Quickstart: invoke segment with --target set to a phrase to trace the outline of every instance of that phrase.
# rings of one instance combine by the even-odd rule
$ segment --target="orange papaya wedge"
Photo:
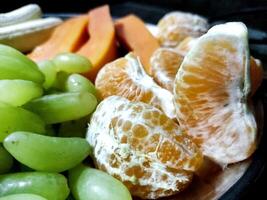
[[[88,22],[88,15],[79,15],[81,16],[74,17],[67,20],[56,28],[52,34],[49,39],[42,44],[38,46],[29,54],[28,55],[32,60],[37,61],[51,59],[59,53],[66,52],[74,52],[84,43],[85,43],[88,38],[87,28]]]
[[[89,40],[75,53],[77,53],[86,57],[91,61],[93,67],[89,72],[82,74],[94,82],[96,76],[98,72],[101,68],[103,66],[107,63],[117,58],[117,48],[115,36],[115,31],[114,24],[112,18],[110,14],[109,5],[103,5],[105,6],[98,7],[90,11],[89,12],[89,20],[90,22],[88,27],[89,31]]]
[[[122,18],[116,21],[115,24],[116,34],[117,38],[122,45],[129,51],[133,51],[134,54],[139,57],[147,73],[151,75],[150,58],[155,50],[160,47],[160,46],[156,38],[150,33],[145,24],[141,19],[134,15],[129,15],[127,16]]]

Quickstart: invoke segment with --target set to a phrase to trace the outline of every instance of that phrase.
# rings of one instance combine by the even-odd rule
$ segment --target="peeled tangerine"
[[[116,60],[106,65],[101,69],[97,75],[95,83],[97,89],[102,97],[103,98],[114,95],[121,96],[126,98],[132,101],[139,101],[147,103],[156,107],[160,109],[169,117],[173,119],[175,118],[175,108],[173,102],[173,96],[171,92],[165,89],[160,87],[149,75],[147,75],[143,67],[138,58],[131,53],[122,58]]]
[[[101,102],[94,113],[91,119],[87,134],[87,140],[93,148],[93,152],[97,167],[122,181],[128,188],[133,195],[143,198],[153,199],[174,194],[182,190],[189,184],[192,179],[193,172],[197,170],[202,163],[202,154],[196,146],[174,121],[169,118],[158,109],[142,102],[131,102],[123,97],[115,96],[111,96]]]
[[[225,165],[241,161],[249,157],[254,151],[256,147],[256,139],[257,127],[255,119],[248,104],[248,98],[251,91],[249,55],[247,33],[247,27],[242,23],[233,22],[215,26],[208,31],[208,33],[198,39],[193,47],[185,57],[183,62],[178,71],[174,84],[174,93],[177,118],[181,127],[186,130],[201,149],[204,154],[219,163]]]
[[[194,37],[198,37],[202,35],[207,32],[209,26],[207,20],[201,16],[189,13],[181,12],[175,11],[177,12],[171,12],[167,14],[159,21],[158,25],[157,25],[159,30],[158,33],[158,39],[162,46],[170,47],[174,47],[178,45],[182,40],[189,36]]]
[[[155,81],[162,87],[173,93],[173,89],[175,77],[183,61],[184,57],[189,51],[193,47],[197,40],[197,38],[188,37],[182,41],[178,46],[174,48],[170,48],[162,47],[157,49],[153,54],[150,60],[151,64],[151,69],[152,75]],[[263,77],[263,70],[262,65],[260,60],[256,59],[251,56],[250,59],[250,73],[252,88],[251,93],[251,97],[255,93],[261,84]]]

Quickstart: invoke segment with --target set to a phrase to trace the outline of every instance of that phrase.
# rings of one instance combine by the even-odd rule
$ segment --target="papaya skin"
[[[92,81],[94,81],[97,74],[100,69],[107,63],[117,58],[117,48],[115,36],[115,30],[114,26],[108,5],[103,5],[105,6],[98,7],[90,11],[89,12],[89,23],[88,27],[89,35],[89,40],[75,53],[77,53],[86,57],[90,60],[93,66],[91,70],[83,74]]]
[[[146,72],[150,75],[151,75],[150,59],[153,53],[156,49],[160,47],[160,46],[156,38],[150,33],[145,24],[141,19],[134,15],[129,15],[127,16],[117,20],[115,23],[116,34],[117,38],[122,45],[129,51],[133,51],[133,53],[137,56],[139,56],[140,60],[144,67]]]
[[[35,48],[29,55],[28,53],[28,57],[35,61],[39,61],[51,59],[57,55],[57,54],[65,52],[74,52],[78,49],[79,49],[82,44],[88,39],[87,27],[88,23],[88,15],[79,15],[81,16],[74,17],[67,20],[56,28],[50,37],[50,38],[40,45]]]

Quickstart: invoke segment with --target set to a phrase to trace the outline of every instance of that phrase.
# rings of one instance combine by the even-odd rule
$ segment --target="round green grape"
[[[69,182],[72,193],[76,200],[113,200],[133,200],[128,190],[120,181],[109,175],[99,170],[84,166],[85,165],[79,165],[69,171]]]
[[[92,65],[90,61],[85,57],[77,54],[71,53],[63,53],[59,54],[52,60],[55,64],[57,68],[57,71],[61,71],[69,73],[81,73],[89,71],[92,67]]]
[[[77,74],[73,74],[69,76],[66,82],[65,89],[66,91],[71,92],[81,92],[86,91],[91,93],[95,96],[97,97],[98,95],[97,91],[95,87],[91,81],[85,77],[81,75]]]
[[[52,61],[46,60],[44,61],[42,61],[38,63],[38,67],[40,71],[44,74],[45,78],[45,80],[43,84],[43,86],[46,90],[48,89],[55,83],[56,79],[57,71],[56,72],[56,67]]]

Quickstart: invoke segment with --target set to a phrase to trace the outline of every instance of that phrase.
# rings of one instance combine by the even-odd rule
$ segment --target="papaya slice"
[[[98,7],[90,11],[89,12],[89,20],[90,22],[88,27],[89,31],[89,39],[77,52],[77,53],[86,57],[91,61],[93,67],[89,72],[82,74],[91,80],[94,81],[95,78],[98,72],[101,68],[103,66],[107,63],[113,60],[117,57],[117,49],[115,35],[115,30],[114,26],[108,5],[103,5],[105,6]]]
[[[79,15],[81,16],[74,17],[67,20],[56,28],[52,34],[49,39],[42,44],[38,46],[29,54],[28,55],[32,60],[36,61],[40,61],[44,60],[51,59],[59,53],[66,52],[75,52],[88,38],[87,30],[88,18],[89,20],[88,15]]]
[[[127,50],[132,51],[137,57],[138,55],[144,67],[146,72],[150,75],[151,75],[150,59],[155,50],[160,47],[160,46],[156,38],[150,33],[145,24],[141,19],[134,15],[129,15],[127,16],[122,18],[116,21],[115,24],[116,34],[119,41]]]

